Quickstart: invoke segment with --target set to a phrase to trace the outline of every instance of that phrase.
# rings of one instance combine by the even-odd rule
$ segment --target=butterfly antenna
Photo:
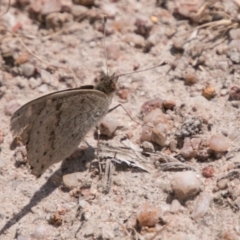
[[[104,16],[104,33],[103,31],[104,37],[104,48],[105,62],[106,68],[107,76],[109,76],[108,64],[107,60],[108,60],[106,48],[106,26],[107,18],[108,17]]]
[[[163,66],[167,64],[167,62],[163,61],[165,62],[163,62],[158,65],[152,67],[137,71],[131,72],[120,74],[117,76],[119,77],[132,74],[138,73],[146,71],[157,68],[158,67]]]

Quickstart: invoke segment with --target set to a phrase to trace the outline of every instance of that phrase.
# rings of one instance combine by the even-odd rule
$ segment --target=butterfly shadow
[[[20,212],[15,215],[10,219],[7,222],[0,230],[0,236],[4,234],[6,230],[7,230],[19,221],[30,212],[32,212],[32,208],[34,207],[45,198],[47,197],[59,187],[62,185],[62,177],[63,175],[72,173],[77,172],[82,172],[87,170],[86,163],[91,161],[96,158],[94,154],[95,149],[92,147],[88,145],[88,147],[83,150],[79,148],[73,153],[71,157],[68,158],[63,161],[61,167],[58,169],[50,176],[45,184],[41,186],[41,188],[36,192],[34,194],[27,205],[24,206]]]

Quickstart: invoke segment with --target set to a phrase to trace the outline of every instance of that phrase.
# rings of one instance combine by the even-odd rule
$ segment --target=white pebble
[[[70,189],[74,189],[74,188],[79,186],[81,182],[81,177],[82,177],[81,173],[77,172],[73,173],[67,174],[63,176],[63,182],[64,186]]]
[[[181,172],[175,173],[171,181],[172,192],[173,191],[178,200],[184,200],[184,201],[192,197],[196,196],[201,189],[201,182],[199,178],[197,178],[196,173],[191,171],[184,171],[186,172]]]
[[[191,216],[194,220],[195,219],[203,217],[208,210],[211,202],[212,200],[212,196],[206,192],[202,192],[199,194],[199,198],[197,200],[195,204],[194,209]]]
[[[229,139],[224,136],[220,135],[213,135],[210,140],[209,144],[209,148],[214,151],[219,152],[223,152],[227,151],[230,146],[230,142]]]
[[[47,84],[43,84],[38,88],[41,93],[45,93],[48,92],[48,85]]]
[[[176,213],[180,211],[182,207],[180,203],[177,199],[174,199],[171,204],[170,211],[172,213]]]

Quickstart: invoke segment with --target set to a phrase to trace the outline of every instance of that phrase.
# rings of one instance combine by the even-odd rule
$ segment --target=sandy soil
[[[2,1],[0,31],[0,181],[0,239],[16,239],[20,240],[39,239],[128,239],[214,240],[218,239],[233,240],[240,239],[240,220],[239,213],[240,205],[239,138],[240,76],[240,52],[239,7],[237,1],[215,1],[207,3],[201,0],[191,1],[157,1],[118,0],[88,1],[42,1],[14,0],[6,14],[7,1]],[[36,98],[52,92],[96,83],[102,72],[106,72],[106,60],[103,43],[103,13],[108,16],[105,39],[109,74],[122,74],[150,68],[166,62],[164,66],[138,73],[121,76],[118,81],[116,93],[113,98],[112,107],[121,104],[131,114],[133,121],[121,106],[107,115],[107,128],[116,125],[117,129],[110,138],[102,137],[100,153],[103,165],[103,175],[99,171],[96,155],[93,150],[97,147],[95,129],[90,131],[75,153],[68,159],[52,166],[39,178],[30,174],[25,151],[22,147],[10,151],[12,139],[10,128],[10,116],[22,105]],[[178,195],[174,187],[173,180],[177,173],[187,173],[186,170],[191,171],[196,175],[196,179],[189,178],[189,184],[199,180],[192,188],[195,192],[188,192],[184,198]],[[147,169],[114,163],[109,160],[118,159],[118,155],[102,148],[112,146],[114,151],[122,153],[122,162],[129,153],[128,160]],[[148,140],[144,135],[143,116],[148,116],[145,122],[151,130],[153,120],[162,123],[157,127],[155,138]],[[149,101],[157,98],[158,115],[148,115]],[[146,150],[147,146],[155,154],[136,155],[138,148]],[[216,144],[210,141],[217,135]],[[202,200],[204,193],[209,200]],[[90,4],[86,7],[76,3]],[[106,162],[111,166],[107,172]],[[170,161],[172,165],[163,165]]]

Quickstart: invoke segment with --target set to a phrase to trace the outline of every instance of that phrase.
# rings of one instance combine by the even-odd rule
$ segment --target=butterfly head
[[[100,91],[103,92],[108,95],[114,92],[115,92],[116,88],[116,83],[118,79],[118,76],[114,76],[116,75],[114,74],[110,76],[106,75],[104,75],[100,80],[100,82],[96,85],[95,89]]]

